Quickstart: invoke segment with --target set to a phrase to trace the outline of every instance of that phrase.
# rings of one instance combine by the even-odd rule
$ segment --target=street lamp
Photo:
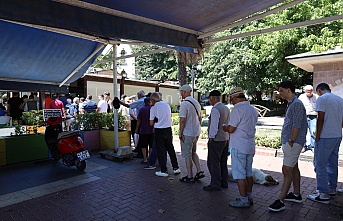
[[[199,63],[196,68],[197,70],[192,69],[191,71],[192,81],[192,95],[194,99],[194,95],[195,81],[195,74],[196,74],[201,71],[202,67]]]
[[[124,94],[124,83],[125,79],[127,76],[127,74],[124,69],[120,72],[121,77],[120,84],[120,96]]]

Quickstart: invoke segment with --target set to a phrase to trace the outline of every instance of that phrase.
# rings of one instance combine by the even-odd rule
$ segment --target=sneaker
[[[156,177],[157,176],[164,177],[168,177],[168,173],[167,172],[163,172],[159,171],[157,172],[155,172]]]
[[[179,168],[178,169],[174,169],[174,174],[180,174],[181,172]]]
[[[250,203],[248,202],[244,203],[240,198],[236,198],[236,199],[235,201],[231,201],[229,204],[230,206],[238,208],[250,207]]]
[[[343,189],[337,189],[338,194],[339,193],[343,193]]]
[[[335,196],[337,192],[336,193],[336,189],[330,189],[329,194],[331,196]]]
[[[285,209],[284,203],[279,200],[276,200],[275,202],[268,207],[268,209],[272,211],[277,212],[281,211]]]
[[[330,196],[327,194],[317,192],[313,194],[307,196],[308,199],[318,202],[325,204],[330,204]]]
[[[144,169],[149,170],[157,169],[156,168],[156,166],[155,166],[148,165],[144,167]]]
[[[285,198],[284,200],[287,201],[299,203],[300,203],[304,202],[302,201],[302,197],[301,195],[295,196],[294,193],[290,192]]]

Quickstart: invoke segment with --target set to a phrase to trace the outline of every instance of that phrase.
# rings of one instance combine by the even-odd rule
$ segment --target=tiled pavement
[[[0,220],[130,220],[227,220],[343,220],[337,216],[337,212],[334,206],[321,204],[307,200],[301,204],[286,202],[286,210],[278,213],[269,212],[266,207],[277,198],[282,182],[282,176],[281,172],[282,158],[257,154],[254,159],[254,167],[261,169],[281,181],[280,185],[267,187],[260,185],[254,185],[254,205],[249,208],[241,209],[229,207],[228,202],[235,199],[238,194],[237,183],[229,183],[229,188],[218,192],[209,193],[202,190],[203,186],[209,183],[210,178],[206,164],[206,150],[203,142],[199,146],[198,151],[206,177],[195,184],[181,183],[178,179],[185,174],[176,175],[172,174],[167,178],[158,177],[154,175],[155,170],[144,170],[139,158],[121,163],[102,159],[95,152],[89,161],[85,173],[80,173],[74,168],[64,167],[61,163],[55,164],[49,161],[2,167],[0,169]],[[315,175],[311,162],[300,161],[299,165],[302,175],[301,188],[303,197],[315,190]],[[178,140],[174,140],[181,170],[185,172],[185,163],[180,157]],[[339,167],[339,188],[343,188],[343,168]],[[343,195],[335,197],[340,199]]]

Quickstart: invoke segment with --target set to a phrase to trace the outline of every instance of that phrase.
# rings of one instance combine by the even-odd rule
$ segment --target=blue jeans
[[[310,146],[311,148],[315,147],[315,138],[314,140],[315,135],[314,135],[316,131],[317,117],[311,116],[307,116],[307,120],[309,132],[311,137],[310,138]],[[306,146],[306,143],[305,144]]]
[[[314,152],[314,165],[316,174],[317,188],[320,192],[328,194],[330,189],[336,189],[337,185],[338,173],[338,154],[341,141],[343,137],[339,137],[335,138],[321,138],[316,144]]]

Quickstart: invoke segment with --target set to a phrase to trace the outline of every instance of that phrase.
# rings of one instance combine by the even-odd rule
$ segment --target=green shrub
[[[178,116],[175,116],[171,118],[172,122],[172,125],[179,125],[180,119]]]
[[[208,136],[207,127],[202,127],[201,130],[200,139],[208,139]]]
[[[39,126],[43,125],[43,111],[41,110],[30,110],[32,111],[24,112],[23,113],[22,118],[26,125],[33,126]]]
[[[172,134],[175,136],[179,136],[179,126],[177,125],[173,125],[172,128]]]
[[[113,129],[114,125],[114,117],[113,113],[102,113],[92,112],[94,113],[90,113],[80,114],[76,115],[76,122],[74,126],[75,129],[84,130],[100,129],[105,127],[111,129]],[[118,129],[124,130],[123,129],[125,128],[125,124],[126,118],[120,113],[118,113]]]
[[[170,104],[169,103],[171,110],[171,112],[174,113],[178,113],[179,111],[178,112],[178,107],[176,105]]]
[[[271,148],[278,149],[281,147],[281,137],[279,136],[261,136],[257,135],[256,137],[255,135],[255,142],[256,146],[262,146]]]

